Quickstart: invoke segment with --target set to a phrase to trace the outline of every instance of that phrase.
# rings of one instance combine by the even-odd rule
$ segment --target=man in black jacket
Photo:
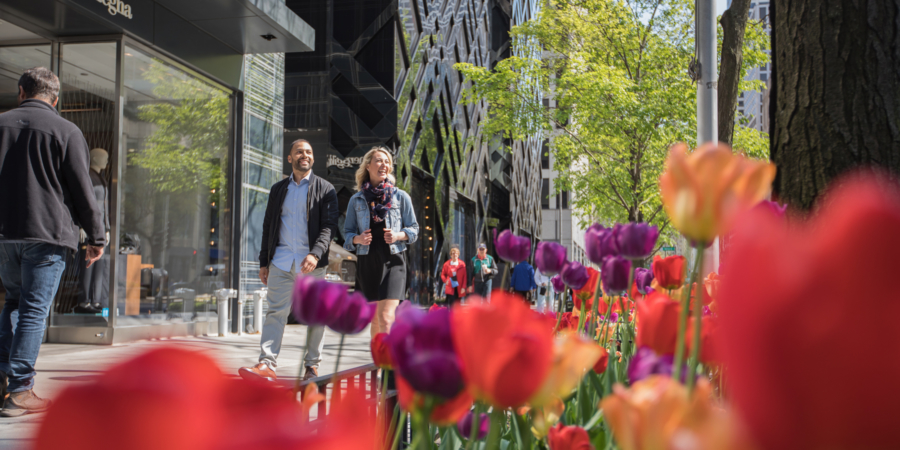
[[[86,259],[90,265],[102,256],[106,238],[100,209],[96,203],[89,173],[89,148],[81,131],[72,123],[60,117],[55,108],[59,91],[59,79],[48,69],[40,67],[27,70],[19,80],[19,107],[0,116],[0,245],[0,277],[7,291],[5,306],[0,317],[0,395],[9,392],[0,415],[12,417],[46,409],[50,402],[36,396],[33,391],[36,360],[44,332],[44,324],[64,270],[69,250],[76,251],[81,227],[87,235]],[[18,310],[18,319],[14,333],[11,313]]]
[[[272,185],[263,222],[261,250],[259,256],[260,267],[259,276],[261,281],[268,286],[268,310],[262,332],[260,361],[255,367],[242,367],[238,373],[245,378],[256,378],[275,379],[276,360],[281,348],[284,330],[291,308],[291,299],[295,278],[299,275],[323,278],[328,264],[329,248],[334,231],[337,227],[338,203],[334,186],[311,173],[314,160],[312,148],[308,141],[300,139],[293,143],[287,159],[292,168],[292,176]],[[323,348],[324,326],[309,326],[307,330],[307,346],[304,364],[306,368],[305,380],[319,375],[317,371]]]

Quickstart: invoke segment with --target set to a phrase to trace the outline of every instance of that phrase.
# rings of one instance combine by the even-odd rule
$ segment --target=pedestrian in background
[[[482,297],[486,302],[490,302],[493,277],[497,274],[498,269],[492,257],[487,254],[487,247],[485,243],[479,243],[476,256],[473,257],[468,267],[468,278],[472,280],[471,284],[468,288],[468,292]]]
[[[459,303],[467,289],[467,273],[465,263],[459,259],[460,251],[458,245],[452,245],[450,251],[450,259],[444,263],[441,274],[441,278],[445,285],[445,293],[448,305],[452,307],[455,303]]]
[[[57,76],[47,68],[37,67],[25,71],[18,81],[18,108],[0,115],[0,246],[0,275],[6,290],[5,306],[0,317],[0,398],[4,398],[2,416],[13,417],[45,410],[51,402],[34,395],[35,365],[44,334],[44,327],[70,251],[76,251],[80,235],[79,227],[85,232],[85,267],[91,267],[102,255],[106,240],[103,216],[96,200],[89,170],[89,148],[83,134],[77,126],[61,117],[56,109],[60,85]],[[18,323],[12,323],[11,314],[18,310]]]
[[[521,296],[527,303],[531,303],[530,294],[537,286],[534,279],[534,268],[526,261],[522,261],[514,267],[510,283],[511,291]]]
[[[551,295],[549,289],[550,277],[546,276],[539,270],[534,270],[534,279],[536,286],[536,309],[539,313],[549,309],[550,307],[548,299]]]
[[[378,146],[366,153],[356,173],[357,192],[349,199],[344,227],[345,249],[355,252],[357,256],[357,278],[362,292],[369,301],[377,302],[377,309],[370,328],[373,339],[378,333],[389,332],[395,317],[395,311],[401,300],[406,296],[407,284],[407,247],[417,240],[419,229],[409,194],[394,186],[392,153],[386,148]]]
[[[338,205],[336,192],[332,184],[312,173],[314,159],[313,150],[309,142],[303,139],[294,141],[287,159],[292,168],[291,176],[274,184],[271,188],[263,221],[262,242],[259,258],[260,265],[259,278],[268,288],[267,301],[269,306],[261,334],[259,363],[255,366],[239,368],[239,373],[244,379],[262,378],[272,381],[276,379],[277,358],[280,352],[285,328],[291,311],[293,287],[298,276],[324,277],[329,258],[329,249],[333,231],[337,227]],[[304,360],[305,369],[304,380],[318,376],[318,370],[324,345],[324,326],[307,326],[307,338],[308,346]]]

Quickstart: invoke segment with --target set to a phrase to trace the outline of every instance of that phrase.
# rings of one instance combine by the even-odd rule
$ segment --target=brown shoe
[[[239,375],[243,378],[249,380],[255,380],[264,379],[268,381],[275,381],[277,378],[275,372],[265,363],[260,363],[254,367],[243,367],[239,369]]]
[[[306,366],[306,369],[305,374],[303,380],[308,380],[313,378],[318,377],[318,375],[317,368],[315,367],[310,366]]]
[[[35,394],[32,390],[10,393],[8,398],[4,402],[2,411],[0,411],[0,416],[7,417],[17,417],[27,414],[41,412],[47,409],[50,405],[50,400],[42,399]]]

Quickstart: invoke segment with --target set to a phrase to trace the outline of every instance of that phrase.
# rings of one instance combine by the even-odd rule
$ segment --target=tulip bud
[[[548,437],[548,442],[550,450],[584,450],[593,448],[587,431],[582,428],[575,426],[566,426],[561,423],[550,429]]]
[[[335,321],[342,313],[346,306],[347,290],[345,286],[305,276],[300,276],[295,283],[293,295],[293,307],[292,312],[299,323],[311,326],[317,326],[328,325]]]
[[[619,254],[619,249],[617,237],[622,225],[617,224],[615,227],[607,229],[593,226],[585,232],[585,251],[587,256],[590,261],[596,264],[602,264],[603,260],[610,256],[615,256]]]
[[[458,429],[462,437],[466,439],[469,439],[471,435],[473,418],[473,412],[471,411],[461,418],[457,424]],[[479,415],[478,426],[477,424],[478,429],[476,439],[479,440],[484,439],[487,435],[489,428],[489,417],[487,413],[482,413]]]
[[[636,268],[635,271],[635,282],[638,290],[641,294],[646,295],[654,278],[653,273],[651,270],[644,268]]]
[[[396,320],[387,339],[395,369],[411,386],[415,391],[434,395],[447,399],[454,397],[462,389],[463,385],[460,360],[454,350],[450,327],[451,310],[447,309],[440,309],[426,313],[407,302],[397,310]]]
[[[551,283],[555,292],[560,293],[564,292],[566,287],[564,282],[559,274],[551,278]]]
[[[390,354],[390,350],[386,341],[388,336],[388,333],[378,333],[373,339],[370,344],[373,361],[376,366],[385,369],[392,369],[393,365]]]
[[[642,223],[629,223],[622,226],[617,235],[617,243],[622,256],[631,259],[640,259],[648,257],[652,252],[659,235],[658,227]]]
[[[566,257],[567,251],[566,247],[554,242],[541,242],[537,244],[535,255],[535,264],[541,273],[547,275],[553,275],[558,273],[562,269],[566,262]]]
[[[631,270],[631,262],[620,256],[608,257],[603,263],[601,269],[601,278],[604,291],[609,294],[624,292],[628,288],[628,284]]]
[[[680,255],[675,255],[664,258],[656,255],[652,264],[652,272],[659,286],[665,289],[675,289],[684,284],[686,275],[686,259]]]
[[[585,267],[577,261],[569,261],[561,270],[560,275],[563,282],[570,287],[577,290],[583,288],[589,279],[589,275]]]
[[[343,310],[336,320],[327,326],[339,334],[355,334],[360,333],[364,328],[370,324],[375,314],[376,306],[374,303],[369,303],[364,295],[358,292],[347,296]]]
[[[526,237],[520,237],[515,235],[509,230],[503,230],[496,239],[495,244],[495,248],[499,257],[505,261],[517,263],[528,259],[531,249],[531,240]]]

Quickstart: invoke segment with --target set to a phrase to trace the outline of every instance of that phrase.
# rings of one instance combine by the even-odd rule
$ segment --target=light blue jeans
[[[67,248],[55,245],[43,243],[0,243],[0,278],[6,290],[5,306],[0,314],[0,370],[7,374],[9,381],[8,392],[21,392],[33,389],[35,372],[34,368],[45,331],[45,322],[49,314],[51,304],[56,294],[66,262]],[[17,323],[13,323],[13,314],[18,311]]]
[[[276,361],[281,349],[285,326],[291,311],[293,289],[295,280],[298,275],[296,264],[292,264],[291,271],[287,272],[280,269],[273,264],[270,264],[267,282],[268,290],[267,298],[268,308],[263,326],[260,345],[262,350],[258,361],[265,363],[274,371],[277,366]],[[324,326],[308,326],[307,331],[307,339],[309,343],[304,360],[304,366],[318,368],[321,361],[321,355],[324,348]],[[308,274],[299,276],[310,276],[323,279],[327,268],[323,267],[314,270]]]

